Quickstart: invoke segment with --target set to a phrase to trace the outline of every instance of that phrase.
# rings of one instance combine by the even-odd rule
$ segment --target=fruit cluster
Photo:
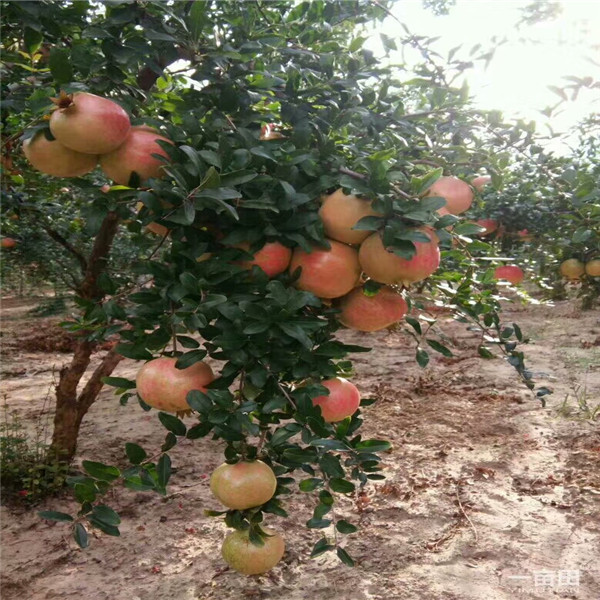
[[[56,177],[77,177],[91,172],[99,162],[104,173],[117,184],[128,185],[134,172],[139,179],[138,185],[152,178],[160,177],[163,163],[156,155],[167,158],[167,154],[157,141],[171,143],[168,139],[157,134],[155,130],[146,126],[131,126],[128,114],[121,106],[109,99],[83,92],[69,95],[62,92],[54,101],[56,106],[50,118],[49,125],[52,141],[44,132],[40,132],[25,141],[23,145],[24,154],[35,169]]]
[[[579,280],[584,274],[590,277],[600,277],[600,259],[596,258],[588,261],[585,263],[575,258],[571,258],[562,262],[559,269],[562,276],[567,279],[573,281]]]

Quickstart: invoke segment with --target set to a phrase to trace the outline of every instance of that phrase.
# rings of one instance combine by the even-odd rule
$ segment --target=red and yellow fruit
[[[0,240],[0,247],[5,249],[9,249],[15,247],[17,243],[15,239],[9,237],[5,237]]]
[[[585,272],[588,276],[593,277],[600,277],[600,259],[594,259],[585,263]]]
[[[358,245],[367,238],[371,232],[363,230],[354,230],[353,228],[363,217],[379,215],[372,208],[371,201],[359,198],[354,195],[347,195],[340,189],[335,192],[323,198],[322,204],[319,213],[323,223],[326,236],[331,239],[348,244]]]
[[[141,184],[152,178],[160,178],[163,174],[162,167],[165,163],[151,155],[156,154],[168,158],[166,151],[162,149],[157,140],[172,143],[168,139],[160,135],[154,130],[145,126],[132,127],[124,142],[115,150],[100,157],[100,165],[105,174],[116,183],[122,185],[128,185],[131,177],[134,172],[138,174]]]
[[[479,176],[472,180],[471,184],[477,191],[482,192],[483,188],[490,183],[491,183],[491,177],[486,175],[487,176]]]
[[[513,265],[504,265],[506,266],[497,267],[494,272],[494,277],[498,280],[506,280],[514,285],[518,285],[523,281],[524,277],[524,273],[520,267]]]
[[[210,489],[219,501],[230,509],[243,510],[261,505],[267,502],[273,497],[277,484],[277,479],[272,469],[266,464],[259,460],[248,462],[244,461],[233,464],[223,463],[213,473],[210,480]]]
[[[282,536],[269,528],[263,527],[263,531],[271,537],[264,538],[264,544],[260,546],[253,544],[249,538],[249,531],[234,531],[227,535],[222,546],[222,556],[228,566],[234,570],[246,575],[255,575],[265,573],[274,567],[281,559],[285,551],[285,544]]]
[[[339,307],[341,311],[337,319],[347,327],[360,331],[371,332],[380,330],[390,326],[401,320],[408,311],[408,306],[403,297],[390,287],[383,287],[374,295],[366,295],[362,288],[356,288],[339,300]]]
[[[49,125],[52,133],[56,140],[68,148],[83,153],[97,155],[112,152],[124,142],[130,130],[131,125],[127,112],[119,105],[111,100],[84,92],[79,92],[71,96],[63,93],[56,101],[57,108],[52,114]]]
[[[321,414],[326,422],[331,423],[340,421],[354,414],[359,407],[360,403],[360,393],[356,386],[347,380],[340,377],[322,381],[321,384],[329,390],[329,395],[318,396],[312,399],[313,405],[321,407]]]
[[[562,276],[569,280],[577,280],[581,278],[584,274],[586,270],[584,264],[577,259],[573,258],[562,262],[559,269]]]
[[[436,196],[443,197],[447,203],[440,211],[445,208],[450,214],[458,215],[469,209],[473,200],[473,192],[470,186],[465,182],[457,178],[448,176],[449,177],[442,177],[433,184],[429,189],[427,193],[428,196]]]
[[[186,399],[188,392],[195,390],[206,392],[207,387],[215,378],[210,366],[203,362],[198,362],[184,369],[175,368],[176,358],[160,357],[144,364],[139,371],[136,378],[137,392],[145,403],[157,409],[169,412],[178,412],[190,409]]]
[[[374,233],[361,244],[359,251],[360,265],[367,276],[381,283],[407,285],[425,279],[436,271],[440,263],[440,253],[438,245],[433,233],[429,230],[424,228],[419,230],[429,238],[429,242],[414,242],[416,249],[416,254],[410,259],[404,259],[386,249],[383,244],[382,238],[379,233]]]
[[[358,283],[361,272],[357,251],[348,245],[332,240],[328,240],[332,248],[328,249],[315,247],[309,254],[300,248],[294,250],[290,266],[290,272],[294,273],[297,268],[302,267],[302,272],[295,284],[297,288],[311,292],[321,298],[338,298],[350,292]]]
[[[94,169],[99,159],[96,155],[81,153],[68,148],[56,140],[49,141],[42,131],[32,138],[27,139],[23,144],[23,153],[32,166],[37,170],[43,173],[57,177],[75,177],[85,175]]]
[[[480,219],[476,221],[477,226],[478,225],[485,228],[486,230],[476,235],[483,237],[487,236],[494,232],[498,229],[498,222],[492,219]]]
[[[246,269],[250,269],[254,266],[258,266],[270,277],[274,277],[284,272],[288,267],[291,261],[292,253],[291,249],[278,242],[267,242],[261,249],[254,253],[253,259],[236,263]],[[246,242],[239,244],[235,247],[249,252],[250,244]]]

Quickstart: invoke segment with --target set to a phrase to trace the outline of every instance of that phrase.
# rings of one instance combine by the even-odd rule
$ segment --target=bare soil
[[[590,420],[590,411],[600,403],[600,312],[580,312],[575,305],[565,302],[552,307],[509,305],[505,314],[506,323],[517,321],[532,341],[527,350],[527,363],[554,392],[544,409],[519,382],[512,368],[501,359],[485,361],[476,357],[476,334],[441,313],[440,324],[452,343],[454,358],[434,357],[426,370],[415,365],[411,338],[400,332],[367,335],[344,331],[343,340],[374,346],[372,353],[355,355],[356,381],[364,395],[378,397],[380,401],[364,410],[366,436],[389,439],[394,447],[385,457],[386,480],[340,502],[339,515],[361,525],[360,532],[347,537],[346,548],[358,563],[352,570],[328,555],[312,560],[309,552],[321,533],[304,527],[315,503],[313,496],[297,492],[287,500],[288,520],[272,517],[268,524],[285,532],[287,548],[283,561],[268,575],[248,578],[226,569],[218,551],[226,530],[222,521],[204,516],[204,509],[221,509],[208,488],[208,475],[222,460],[222,444],[204,440],[182,443],[171,452],[175,472],[166,498],[119,489],[109,501],[123,516],[120,539],[96,533],[88,550],[77,549],[67,526],[39,520],[35,509],[76,510],[67,493],[31,510],[2,507],[2,599],[59,600],[86,598],[93,600],[236,600],[240,599],[299,600],[511,600],[516,597],[600,599],[600,420]],[[26,313],[37,303],[9,300],[3,303],[3,392],[8,404],[30,428],[43,417],[54,375],[69,357],[47,342],[59,319],[35,319]],[[153,412],[145,414],[134,401],[123,407],[109,389],[104,391],[83,422],[77,460],[91,459],[125,465],[124,444],[131,440],[150,450],[159,448],[166,433]],[[114,375],[134,377],[138,364],[125,360]],[[43,345],[21,344],[31,331],[43,332]],[[548,588],[541,587],[541,571],[546,572]],[[576,389],[581,402],[587,402],[587,411],[576,403]]]

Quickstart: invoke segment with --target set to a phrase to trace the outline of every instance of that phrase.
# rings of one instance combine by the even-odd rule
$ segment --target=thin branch
[[[351,170],[344,167],[339,167],[339,169],[338,169],[340,173],[345,174],[353,178],[360,180],[366,180],[367,176]]]
[[[149,256],[144,260],[147,261],[151,260],[162,246],[167,238],[170,232],[171,231],[167,231],[159,243],[153,250]]]
[[[41,224],[43,228],[50,237],[55,241],[61,245],[66,249],[76,258],[80,265],[81,271],[85,274],[88,266],[86,258],[67,240],[58,232],[45,224]]]

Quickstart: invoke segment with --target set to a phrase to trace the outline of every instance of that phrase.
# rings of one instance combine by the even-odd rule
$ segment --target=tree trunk
[[[103,386],[102,377],[109,377],[123,357],[112,350],[107,353],[90,378],[81,393],[77,395],[77,387],[90,362],[93,346],[86,340],[80,340],[71,364],[61,370],[56,391],[57,399],[52,440],[49,450],[49,457],[52,461],[57,460],[62,463],[70,464],[75,455],[80,426],[84,417],[97,398]]]
[[[82,336],[78,340],[71,363],[61,369],[56,390],[56,407],[52,440],[47,457],[52,461],[57,460],[62,463],[69,464],[75,456],[80,425],[85,415],[98,396],[103,386],[102,378],[110,375],[122,358],[111,349],[102,360],[79,395],[77,388],[89,365],[95,344],[87,339],[88,332],[82,332]],[[84,276],[77,290],[79,297],[101,304],[105,294],[97,284],[98,278],[105,269],[111,246],[118,227],[118,215],[110,211],[106,216],[95,239],[91,254],[87,259],[74,250],[59,234],[51,236],[77,256]]]

